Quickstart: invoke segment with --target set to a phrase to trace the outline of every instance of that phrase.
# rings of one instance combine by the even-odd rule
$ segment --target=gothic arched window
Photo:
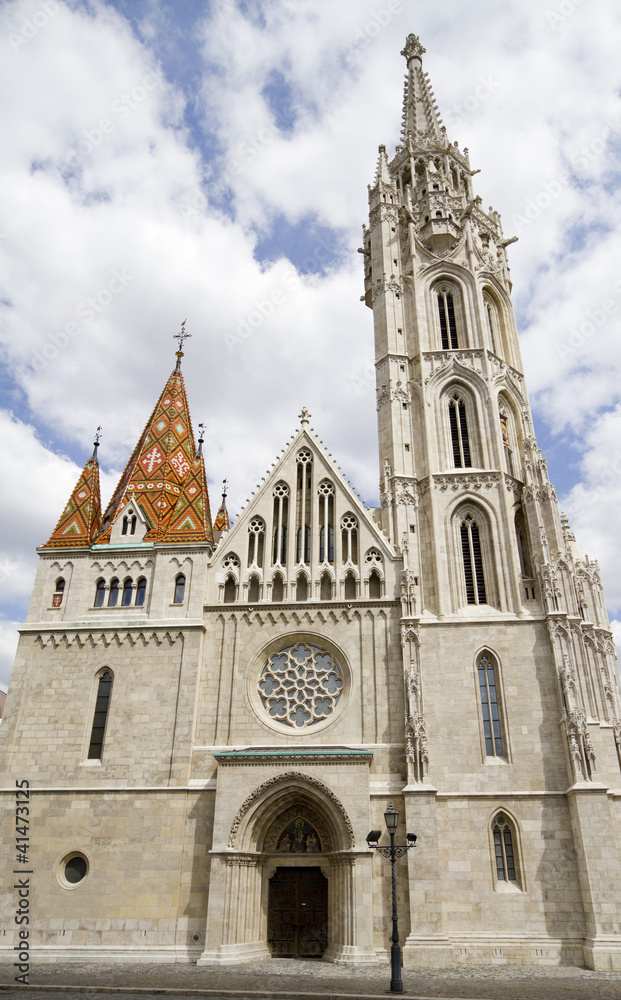
[[[263,566],[265,527],[264,521],[259,517],[254,517],[250,522],[248,529],[249,534],[248,543],[248,567],[255,565],[261,569]]]
[[[272,535],[273,541],[272,564],[285,565],[287,560],[287,539],[289,504],[289,488],[285,482],[278,482],[275,487],[273,493],[273,522]]]
[[[284,583],[282,575],[280,573],[276,573],[272,580],[272,601],[277,602],[282,602],[284,598]]]
[[[88,753],[88,759],[101,759],[105,732],[108,715],[112,684],[112,673],[106,669],[99,677],[95,708]]]
[[[303,449],[297,456],[296,528],[296,562],[310,564],[312,503],[312,454],[308,449]]]
[[[308,601],[308,579],[305,573],[301,573],[297,575],[296,584],[296,600],[301,602],[302,601]]]
[[[320,599],[323,601],[328,601],[332,599],[332,579],[329,572],[325,571],[321,576],[320,581]]]
[[[440,325],[441,341],[443,350],[454,349],[458,349],[458,335],[455,308],[454,293],[450,287],[441,288],[436,291]]]
[[[146,585],[147,581],[144,577],[140,577],[137,582],[136,589],[136,595],[135,606],[143,606],[145,602],[146,590]]]
[[[506,757],[506,752],[500,704],[498,668],[494,658],[488,651],[483,651],[477,659],[477,673],[485,749],[486,757]]]
[[[461,521],[460,532],[467,600],[467,604],[487,604],[480,535],[478,523],[469,512]]]
[[[345,600],[355,600],[357,595],[356,578],[352,572],[348,572],[345,576],[344,595]]]
[[[132,578],[126,578],[124,581],[123,586],[121,604],[123,607],[127,607],[131,605],[132,597],[132,588],[133,582]]]
[[[380,599],[382,595],[382,589],[381,578],[378,572],[375,569],[370,572],[368,583],[369,591],[369,599]]]
[[[341,522],[342,560],[343,564],[351,563],[358,565],[358,522],[356,517],[350,511],[342,517]]]
[[[108,602],[108,607],[116,607],[118,602],[119,594],[119,581],[117,578],[113,578],[110,583]]]
[[[101,607],[104,605],[105,597],[105,583],[104,579],[99,579],[96,584],[96,591],[94,605],[96,607]]]
[[[233,603],[236,598],[236,582],[234,577],[230,574],[226,578],[224,588],[224,594],[223,598],[225,603]]]
[[[65,579],[61,577],[56,580],[54,594],[53,593],[52,606],[55,607],[60,607],[62,603],[64,591],[65,591]]]
[[[248,603],[255,603],[259,601],[260,597],[260,583],[259,579],[256,575],[250,576],[248,587]]]
[[[320,549],[319,558],[320,562],[334,563],[334,486],[330,481],[326,480],[319,485],[319,514],[320,536]]]
[[[184,600],[185,592],[186,578],[184,574],[178,574],[175,579],[173,603],[176,604],[182,604]]]
[[[459,394],[455,392],[449,400],[449,416],[453,457],[455,468],[468,468],[472,466],[466,411],[466,407],[464,401]]]
[[[492,831],[496,877],[498,884],[512,884],[519,888],[519,870],[517,860],[517,839],[515,829],[506,814],[501,812],[496,815],[492,821]]]

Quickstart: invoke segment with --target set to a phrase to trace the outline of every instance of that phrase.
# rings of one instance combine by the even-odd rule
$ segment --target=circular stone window
[[[83,854],[75,853],[64,858],[61,862],[59,868],[59,878],[62,885],[66,888],[73,888],[83,881],[89,870],[89,864],[87,859]]]
[[[335,711],[343,692],[343,672],[332,654],[321,648],[306,642],[298,642],[270,655],[261,672],[258,687],[258,692],[264,709],[272,721],[286,728],[301,729],[310,728],[327,719]]]

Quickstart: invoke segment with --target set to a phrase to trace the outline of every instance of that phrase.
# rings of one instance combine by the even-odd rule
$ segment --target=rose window
[[[313,726],[330,716],[337,706],[343,691],[343,674],[334,657],[326,651],[307,643],[300,643],[288,647],[270,657],[262,670],[258,687],[262,703],[269,716],[284,726],[301,729]]]

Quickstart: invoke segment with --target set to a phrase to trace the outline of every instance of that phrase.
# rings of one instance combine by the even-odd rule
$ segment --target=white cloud
[[[194,419],[205,421],[208,474],[215,483],[226,476],[240,505],[293,431],[303,403],[313,412],[313,425],[368,501],[377,495],[372,316],[359,302],[363,273],[356,251],[379,144],[398,142],[404,65],[399,53],[406,32],[417,31],[428,49],[425,64],[452,137],[470,147],[477,192],[503,214],[506,235],[513,235],[529,204],[536,206],[510,254],[517,301],[530,326],[524,337],[525,370],[539,409],[557,429],[568,427],[582,445],[582,481],[567,501],[582,547],[600,558],[614,606],[621,608],[621,545],[613,528],[621,499],[621,479],[596,492],[617,428],[621,361],[616,313],[571,354],[561,359],[556,345],[614,292],[620,230],[613,171],[618,169],[618,135],[603,132],[619,115],[620,12],[611,0],[576,6],[575,13],[552,25],[539,1],[415,4],[375,1],[327,4],[322,0],[279,0],[253,5],[254,17],[225,2],[202,27],[202,63],[194,67],[206,84],[186,102],[177,80],[167,80],[157,59],[161,9],[154,3],[140,41],[110,4],[63,4],[31,40],[13,47],[9,39],[40,6],[35,0],[12,0],[0,12],[2,133],[12,137],[0,152],[5,183],[0,188],[0,213],[4,350],[25,398],[21,422],[4,415],[0,460],[19,490],[3,501],[12,529],[6,552],[18,588],[6,599],[24,605],[32,580],[35,546],[49,535],[90,447],[95,426],[105,426],[100,457],[106,467],[121,468],[173,364],[173,334],[185,316],[193,338],[186,347],[186,382]],[[282,216],[292,225],[307,217],[345,233],[346,253],[324,277],[297,277],[285,259],[261,266],[253,257],[256,241]],[[276,70],[286,79],[296,116],[292,128],[283,131],[261,92]],[[188,111],[197,109],[222,152],[200,148],[190,130]],[[591,233],[585,244],[570,242],[578,223]],[[581,184],[558,181],[570,164]],[[580,489],[596,493],[579,514]],[[111,469],[103,490],[108,498],[115,472]],[[323,249],[311,239],[308,257]]]

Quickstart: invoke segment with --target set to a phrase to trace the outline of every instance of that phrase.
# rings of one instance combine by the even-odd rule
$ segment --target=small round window
[[[73,887],[78,885],[86,876],[89,869],[89,865],[85,856],[81,854],[72,854],[64,859],[61,863],[59,872],[61,881],[66,887]]]
[[[343,692],[343,673],[335,658],[325,650],[304,641],[285,648],[269,657],[262,670],[258,686],[260,699],[271,721],[276,722],[287,728],[302,729],[311,727],[327,719],[335,711]]]

